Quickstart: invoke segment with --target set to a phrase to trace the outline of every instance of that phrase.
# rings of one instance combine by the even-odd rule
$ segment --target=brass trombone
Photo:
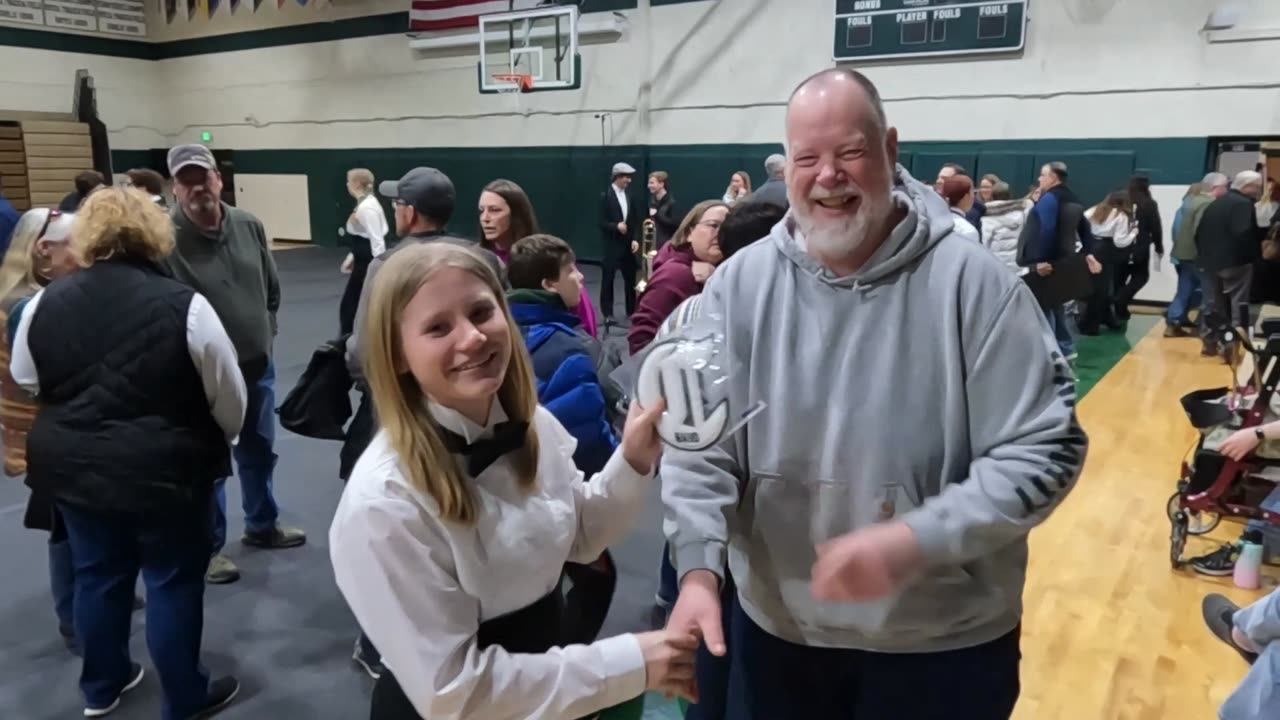
[[[639,270],[639,279],[636,285],[636,293],[643,293],[651,276],[653,263],[657,253],[656,240],[656,225],[652,219],[644,219],[642,226],[642,239],[638,250]]]

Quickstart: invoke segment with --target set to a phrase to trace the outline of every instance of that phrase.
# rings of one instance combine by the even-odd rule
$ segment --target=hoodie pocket
[[[871,524],[898,519],[921,504],[919,489],[904,482],[886,482],[866,486],[849,480],[799,479],[768,471],[755,471],[744,499],[750,504],[743,516],[751,523],[742,529],[750,544],[750,589],[744,588],[759,608],[780,607],[785,614],[774,621],[786,621],[841,641],[892,639],[892,644],[924,641],[990,619],[1003,604],[992,604],[989,589],[961,565],[937,566],[902,592],[879,601],[863,603],[819,603],[812,598],[810,586],[817,545]]]

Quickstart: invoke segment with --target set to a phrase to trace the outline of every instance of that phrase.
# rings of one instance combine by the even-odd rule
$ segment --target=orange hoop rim
[[[532,90],[534,79],[532,75],[527,74],[507,73],[497,73],[492,75],[493,79],[497,81],[511,83],[522,92]]]

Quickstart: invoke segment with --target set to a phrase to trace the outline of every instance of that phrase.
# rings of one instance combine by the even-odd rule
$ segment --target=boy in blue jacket
[[[607,418],[605,398],[587,342],[595,341],[577,330],[580,320],[574,311],[582,296],[583,275],[575,268],[576,257],[567,242],[547,234],[535,234],[519,240],[511,247],[506,270],[511,289],[507,296],[513,318],[520,328],[533,364],[539,403],[546,407],[578,442],[573,457],[578,468],[588,476],[602,470],[618,444],[618,438]],[[616,587],[617,573],[607,550],[597,561],[588,565],[566,564],[565,570],[573,585],[565,597],[566,626],[562,630],[564,644],[589,643],[595,639],[603,625]]]
[[[588,476],[602,469],[618,444],[618,439],[607,419],[605,398],[587,344],[588,338],[577,330],[581,322],[574,311],[581,298],[583,276],[575,267],[575,254],[566,242],[551,235],[537,234],[519,240],[512,246],[506,267],[512,290],[507,293],[512,315],[520,327],[533,364],[539,402],[551,412],[578,442],[574,457],[576,465]]]

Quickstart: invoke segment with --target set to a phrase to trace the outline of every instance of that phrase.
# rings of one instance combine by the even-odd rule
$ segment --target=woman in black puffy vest
[[[27,484],[55,501],[71,542],[74,565],[74,622],[84,661],[80,682],[87,718],[105,715],[120,705],[122,695],[142,682],[144,670],[127,651],[136,578],[141,571],[147,590],[147,641],[164,693],[162,718],[206,717],[230,703],[240,687],[234,678],[211,679],[198,663],[203,620],[204,573],[212,550],[210,507],[214,480],[230,475],[230,447],[243,422],[246,393],[233,347],[218,317],[203,296],[165,276],[157,263],[174,249],[173,226],[165,212],[137,189],[102,188],[86,199],[72,227],[71,247],[83,270],[51,282],[28,301],[14,335],[10,369],[15,382],[35,394],[40,407],[27,440]]]

